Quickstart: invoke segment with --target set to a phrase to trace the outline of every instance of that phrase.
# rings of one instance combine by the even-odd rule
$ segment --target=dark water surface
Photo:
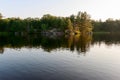
[[[13,35],[7,36],[0,36],[0,80],[120,80],[120,35],[98,34],[100,35],[92,35],[94,36],[87,35],[78,36],[80,35],[73,36],[69,36],[55,37],[56,36],[43,37],[39,35],[29,35],[20,36],[22,35],[11,36]]]

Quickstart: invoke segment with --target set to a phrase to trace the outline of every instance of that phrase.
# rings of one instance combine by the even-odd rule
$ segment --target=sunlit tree
[[[73,27],[70,19],[67,20],[68,25],[69,26],[67,26],[69,30],[73,30]]]
[[[81,32],[88,32],[92,31],[92,24],[90,18],[90,16],[85,12],[78,12],[78,13],[76,21],[77,24],[80,29]]]

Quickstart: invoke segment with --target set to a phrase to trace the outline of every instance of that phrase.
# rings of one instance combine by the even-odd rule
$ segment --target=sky
[[[70,14],[75,14],[75,15],[79,12],[77,11],[82,11],[82,12],[86,11],[90,15],[92,19],[98,20],[100,19],[105,20],[109,18],[118,19],[120,19],[120,0],[0,0],[0,13],[2,13],[5,18],[10,17],[19,17],[21,18],[34,17],[32,18],[37,17],[41,17],[45,14],[49,14],[57,16],[62,16],[64,17],[72,15]]]

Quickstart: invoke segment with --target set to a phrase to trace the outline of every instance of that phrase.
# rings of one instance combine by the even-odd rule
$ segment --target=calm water
[[[80,35],[73,36],[69,36],[55,37],[56,36],[43,37],[39,35],[23,35],[25,36],[20,35],[0,36],[0,80],[120,80],[120,35],[115,35],[103,34],[105,35],[99,34],[101,35],[92,35],[94,36],[87,35],[78,36]]]

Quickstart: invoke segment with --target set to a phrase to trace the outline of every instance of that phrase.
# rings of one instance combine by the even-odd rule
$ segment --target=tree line
[[[100,21],[102,20],[97,21],[93,20],[92,23],[94,27],[93,31],[96,32],[104,32],[115,33],[119,33],[120,29],[120,20],[114,20],[111,18],[110,18],[105,21]]]
[[[2,17],[3,17],[1,13],[0,16],[0,32],[46,32],[54,29],[54,30],[62,32],[71,33],[86,33],[91,32],[93,27],[91,21],[90,16],[85,12],[78,12],[78,14],[76,15],[72,15],[68,17],[59,17],[48,14],[42,16],[44,17],[38,18],[30,18],[30,17],[25,19],[17,18],[7,18],[3,19]]]

